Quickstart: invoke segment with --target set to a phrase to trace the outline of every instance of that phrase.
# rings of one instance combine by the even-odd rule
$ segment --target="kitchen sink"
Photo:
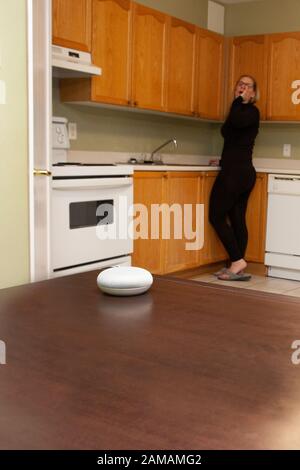
[[[123,163],[126,164],[132,165],[134,166],[138,165],[149,166],[167,166],[190,167],[202,167],[200,166],[206,167],[211,165],[207,164],[192,164],[184,163],[180,164],[178,163],[174,163],[154,162],[130,162],[126,162],[128,163]]]
[[[184,167],[188,166],[192,167],[211,166],[208,164],[183,164],[185,163],[179,164],[169,163],[165,163],[162,165],[175,166],[180,166],[178,167],[184,166]]]

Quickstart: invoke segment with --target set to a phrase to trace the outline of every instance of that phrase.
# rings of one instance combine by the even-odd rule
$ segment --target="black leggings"
[[[246,212],[248,200],[256,180],[256,173],[254,167],[247,168],[235,169],[234,173],[227,170],[221,170],[215,182],[210,195],[209,216],[209,220],[215,229],[227,252],[232,262],[244,258],[247,246],[248,238],[248,232],[246,224]]]

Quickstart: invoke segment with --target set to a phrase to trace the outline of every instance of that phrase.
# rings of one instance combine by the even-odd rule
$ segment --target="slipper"
[[[212,274],[217,277],[221,275],[222,274],[223,274],[228,270],[226,269],[228,268],[224,267],[222,268],[218,271]]]
[[[221,275],[226,273],[228,269],[229,268],[224,267],[218,271],[212,274],[217,277]],[[237,273],[238,274],[244,274],[244,270],[242,270]]]
[[[240,273],[236,274],[232,272],[227,269],[227,270],[220,275],[218,277],[219,280],[232,281],[248,281],[251,279],[251,275],[250,274],[246,274]]]

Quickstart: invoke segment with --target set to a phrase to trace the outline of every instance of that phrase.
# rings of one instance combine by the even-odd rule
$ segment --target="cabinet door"
[[[133,105],[138,107],[159,110],[165,110],[166,66],[167,24],[168,26],[167,16],[157,11],[138,4],[134,4],[133,37],[133,57],[132,80],[132,93]]]
[[[267,197],[267,174],[263,173],[257,173],[257,178],[255,186],[249,198],[246,217],[248,232],[248,243],[245,257],[247,261],[250,261],[263,263],[264,261],[265,250],[266,230]]]
[[[197,172],[167,172],[167,179],[166,202],[169,208],[171,216],[165,216],[164,219],[165,224],[170,219],[170,237],[164,240],[165,254],[165,259],[164,272],[167,273],[193,268],[199,265],[199,256],[200,250],[196,249],[188,250],[188,244],[192,248],[196,248],[195,239],[201,239],[201,230],[203,230],[203,224],[199,212],[198,217],[198,223],[196,226],[196,204],[201,204],[201,184],[202,174]]]
[[[52,0],[53,36],[53,43],[61,46],[91,52],[91,4],[92,0]]]
[[[130,74],[132,30],[132,4],[130,0],[93,0],[93,23],[92,50],[93,60],[95,64],[102,68],[102,76],[92,78],[92,100],[97,101],[123,105],[129,105],[130,81]]]
[[[261,119],[266,119],[266,99],[268,78],[267,77],[267,53],[266,36],[262,35],[256,35],[254,36],[248,36],[232,38],[230,46],[230,55],[229,60],[230,64],[229,75],[228,100],[228,106],[230,105],[234,97],[234,90],[237,80],[243,75],[251,75],[256,79],[260,93],[260,97],[257,103],[261,115]]]
[[[204,246],[200,254],[200,261],[201,265],[203,265],[218,262],[229,258],[225,250],[214,229],[209,221],[209,203],[210,195],[213,185],[218,174],[217,172],[207,172],[204,177],[203,184],[203,194],[202,198],[204,203],[205,214],[204,219],[204,225],[205,229],[204,236]]]
[[[157,223],[162,222],[162,218],[156,222],[156,226],[154,220],[151,216],[151,207],[153,204],[160,205],[165,199],[166,177],[166,173],[162,172],[134,172],[134,204],[142,204],[147,212],[147,216],[142,220],[143,211],[136,213],[135,237],[141,235],[145,238],[135,238],[134,243],[134,249],[132,261],[133,265],[144,268],[155,274],[162,274],[164,262],[163,249],[163,242],[161,236],[161,231]],[[151,233],[156,233],[157,238],[151,238]],[[145,227],[145,221],[147,226]]]
[[[224,40],[223,36],[217,34],[203,29],[198,28],[198,82],[197,86],[198,96],[198,112],[201,117],[211,119],[220,119],[222,111],[222,97],[223,81],[222,77],[223,73],[223,48]]]
[[[293,33],[288,33],[268,35],[269,71],[269,81],[268,96],[267,117],[271,120],[300,120],[300,95],[299,91],[300,83],[300,31]]]
[[[175,18],[170,18],[170,37],[168,51],[168,73],[167,96],[167,111],[182,114],[191,115],[195,112],[194,105],[195,84],[196,72],[196,28],[195,26]]]

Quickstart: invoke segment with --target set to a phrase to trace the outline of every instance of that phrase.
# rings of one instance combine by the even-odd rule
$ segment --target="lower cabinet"
[[[201,232],[203,228],[201,217],[201,207],[199,207],[200,211],[197,212],[197,204],[202,204],[202,183],[203,177],[202,173],[194,172],[168,172],[166,180],[166,201],[167,205],[170,209],[171,217],[166,216],[166,220],[170,219],[170,237],[164,240],[164,272],[167,273],[198,267],[201,250],[197,249],[197,240],[201,241]]]
[[[166,172],[154,172],[147,171],[143,172],[134,172],[134,190],[135,220],[134,233],[135,237],[134,244],[134,250],[132,260],[132,265],[144,268],[155,274],[161,274],[164,270],[164,250],[160,227],[151,226],[151,207],[162,204],[166,197]],[[158,228],[157,238],[154,239],[155,231]]]
[[[257,177],[255,186],[251,193],[248,203],[246,219],[248,231],[248,244],[245,257],[247,261],[262,263],[264,262],[265,251],[266,233],[267,203],[267,189],[268,175],[265,173],[257,173]]]
[[[170,172],[142,171],[134,173],[135,233],[133,261],[133,265],[145,268],[155,274],[163,274],[190,269],[222,261],[228,258],[227,254],[215,231],[209,222],[209,200],[211,190],[218,173],[217,171],[201,172]],[[247,211],[247,223],[249,235],[248,245],[246,256],[247,261],[263,263],[264,257],[266,230],[267,184],[267,174],[258,172],[256,184],[249,199]],[[201,249],[194,249],[196,240],[200,240],[199,230],[204,230],[204,243]],[[201,217],[201,210],[196,214],[196,205],[202,204],[204,211],[204,221]]]
[[[192,235],[196,230],[195,224],[196,204],[202,202],[202,185],[203,173],[197,172],[134,172],[134,205],[140,204],[142,206],[135,206],[135,234],[133,260],[133,265],[146,268],[155,274],[169,273],[199,266],[199,250],[195,249],[190,250],[186,249],[187,245],[194,242]],[[189,209],[184,205],[189,205],[192,209],[191,217],[189,217]],[[142,229],[142,225],[145,226],[145,218],[148,226]],[[143,211],[145,215],[142,221]]]

